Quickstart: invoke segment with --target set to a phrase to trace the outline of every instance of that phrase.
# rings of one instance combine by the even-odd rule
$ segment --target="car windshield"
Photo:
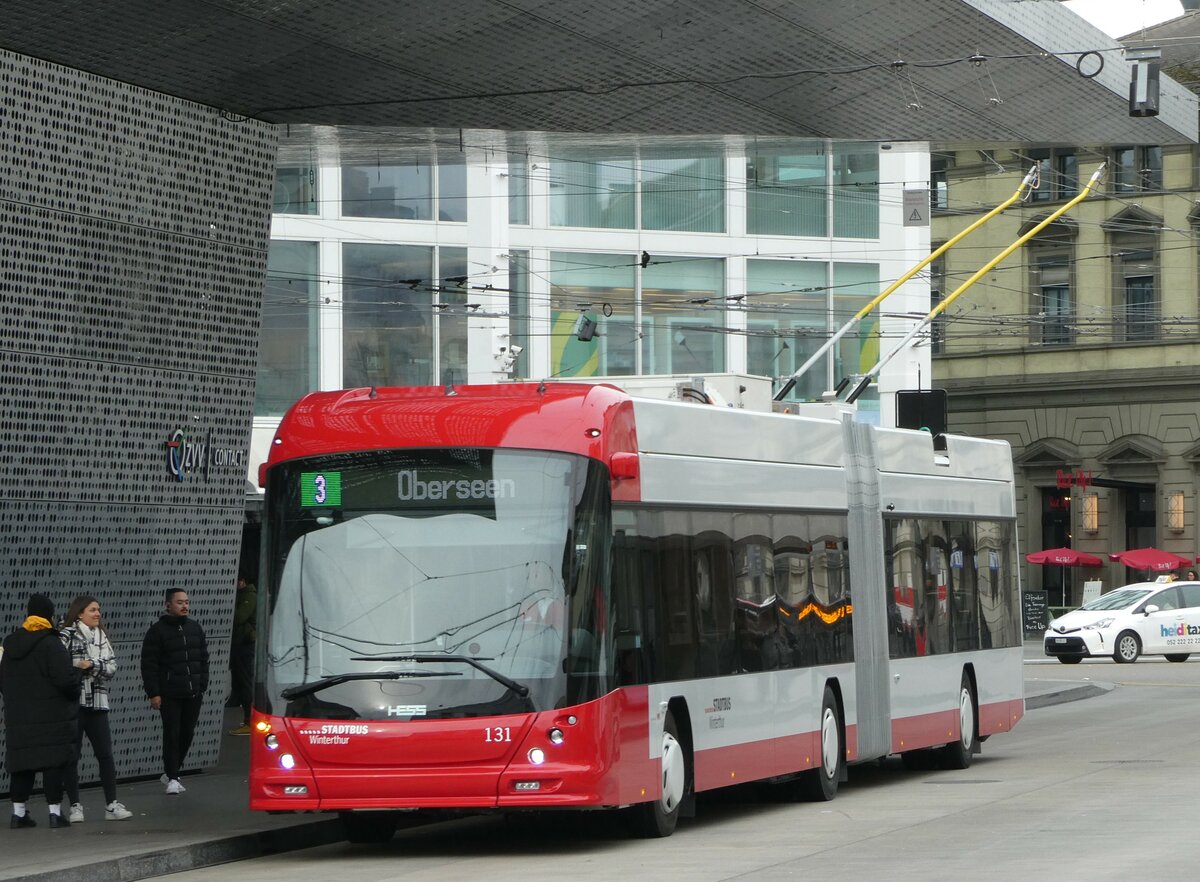
[[[1151,593],[1151,589],[1141,588],[1122,588],[1103,595],[1099,598],[1084,605],[1081,609],[1086,610],[1113,610],[1122,609],[1138,602]]]
[[[271,474],[266,525],[270,591],[267,636],[260,668],[270,703],[290,716],[336,719],[401,719],[476,716],[546,710],[600,689],[611,654],[597,616],[605,607],[609,528],[603,467],[582,457],[522,451],[456,450],[355,453],[285,464]],[[581,688],[575,672],[591,674],[591,687]]]

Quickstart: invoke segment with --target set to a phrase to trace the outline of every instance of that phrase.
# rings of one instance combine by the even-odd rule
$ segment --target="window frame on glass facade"
[[[830,179],[832,210],[832,236],[837,238],[875,239],[879,238],[879,148],[874,142],[834,142],[831,152],[831,174]]]
[[[551,356],[550,373],[558,377],[585,376],[631,376],[639,373],[638,301],[637,256],[632,254],[573,251],[551,251],[547,275],[550,285]],[[581,316],[597,323],[597,333],[589,340],[579,340],[574,329]]]
[[[559,150],[549,159],[549,226],[553,228],[572,228],[632,230],[637,229],[637,168],[632,152]],[[581,198],[590,194],[591,200],[586,202]]]
[[[320,215],[320,207],[318,199],[318,168],[309,166],[282,166],[276,168],[274,183],[272,213],[283,215]]]
[[[747,314],[747,373],[772,377],[775,392],[829,337],[829,314],[832,307],[829,289],[830,266],[827,262],[774,260],[767,258],[753,258],[746,261],[746,296],[743,307]],[[817,400],[830,385],[832,359],[827,357],[798,379],[787,399],[796,401]]]
[[[434,203],[438,222],[445,223],[467,223],[470,202],[467,191],[467,170],[465,157],[459,155],[453,160],[439,158],[436,164]]]
[[[341,185],[340,213],[342,217],[371,219],[429,221],[434,219],[434,167],[428,159],[391,160],[388,164],[374,163],[345,163],[340,167]],[[373,175],[377,186],[371,187]]]
[[[340,167],[341,189],[340,217],[357,219],[454,223],[466,223],[469,206],[467,194],[465,157],[457,156],[434,161],[426,156],[390,160],[386,163],[345,163]]]
[[[434,357],[434,373],[443,385],[464,384],[468,382],[468,327],[467,304],[469,291],[466,282],[459,281],[468,277],[467,247],[438,246],[435,252],[438,283],[434,295],[434,308],[431,317],[437,341]]]
[[[508,196],[509,204],[508,219],[510,225],[526,226],[530,225],[529,160],[528,154],[511,154],[508,161]]]
[[[434,250],[432,246],[397,243],[342,242],[343,285],[342,336],[343,342],[342,385],[346,387],[428,385],[435,382],[436,361],[434,352],[435,330],[433,320]],[[363,257],[369,253],[379,254],[377,277],[367,275],[372,264]]]
[[[762,146],[747,152],[746,230],[749,235],[770,235],[825,238],[829,235],[830,221],[829,191],[830,185],[829,155],[831,151],[826,142],[798,142],[788,146]]]
[[[254,416],[280,416],[300,397],[318,388],[319,354],[319,243],[314,241],[274,239],[270,242],[259,339],[259,354],[255,391]],[[293,264],[285,269],[281,268],[281,264]]]
[[[637,173],[640,213],[640,229],[700,233],[724,233],[726,228],[725,209],[726,202],[725,163],[724,152],[720,149],[645,148],[640,153],[637,164]],[[689,171],[687,164],[694,166]]]
[[[639,272],[638,296],[639,316],[638,329],[641,341],[641,374],[722,373],[726,368],[725,270],[723,257],[679,257],[663,256]],[[704,280],[700,271],[711,266],[709,287],[699,286]]]
[[[776,391],[836,331],[879,292],[879,265],[872,263],[790,261],[761,257],[746,260],[746,297],[742,308],[746,311],[747,371],[771,377]],[[785,399],[789,401],[816,401],[832,386],[849,363],[859,369],[864,361],[878,360],[878,315],[872,315],[798,379]],[[785,284],[784,279],[794,276],[800,284]],[[765,342],[773,352],[761,351]],[[862,276],[852,282],[847,277]],[[777,306],[773,316],[770,305]]]

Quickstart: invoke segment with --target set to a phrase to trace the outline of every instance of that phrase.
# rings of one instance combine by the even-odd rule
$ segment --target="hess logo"
[[[387,716],[402,716],[409,717],[426,715],[427,709],[427,705],[420,705],[412,704],[410,705],[403,705],[387,706],[386,709]]]

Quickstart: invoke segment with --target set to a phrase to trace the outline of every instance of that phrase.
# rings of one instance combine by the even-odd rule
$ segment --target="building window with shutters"
[[[1070,251],[1033,249],[1030,268],[1032,297],[1031,310],[1031,337],[1034,342],[1044,345],[1067,345],[1075,342],[1074,303],[1072,292],[1072,263]]]
[[[1113,148],[1112,183],[1114,193],[1124,193],[1154,191],[1161,191],[1163,187],[1163,154],[1161,146],[1139,146]]]

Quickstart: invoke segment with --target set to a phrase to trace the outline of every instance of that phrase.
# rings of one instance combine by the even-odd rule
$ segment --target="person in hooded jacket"
[[[161,777],[168,795],[179,795],[187,790],[179,780],[180,770],[191,744],[208,684],[209,657],[205,634],[199,623],[188,617],[189,599],[184,589],[174,588],[165,592],[166,611],[148,630],[144,638],[141,654],[141,670],[144,690],[153,708],[160,712],[163,726],[163,755],[164,773]]]
[[[37,773],[42,772],[45,795],[49,806],[49,827],[70,827],[70,820],[61,814],[64,771],[74,761],[80,676],[53,626],[55,605],[44,595],[34,593],[27,604],[27,616],[20,628],[5,638],[0,663],[0,690],[5,706],[6,765],[11,777],[12,815],[9,826],[14,829],[35,827],[36,823],[28,811],[27,802],[33,790]]]

